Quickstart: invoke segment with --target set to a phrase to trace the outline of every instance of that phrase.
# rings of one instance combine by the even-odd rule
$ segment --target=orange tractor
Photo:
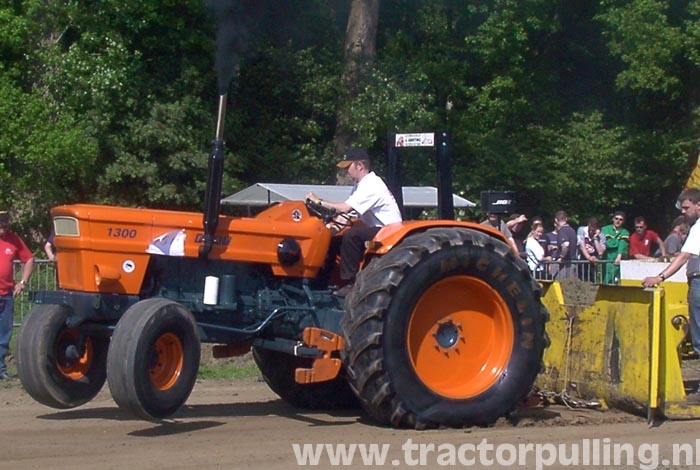
[[[250,218],[221,216],[219,207],[224,145],[218,132],[209,163],[209,177],[204,214],[77,204],[52,209],[60,290],[33,292],[35,305],[24,321],[17,340],[17,370],[24,388],[35,400],[54,408],[72,408],[92,400],[107,380],[114,402],[134,415],[151,421],[175,414],[190,395],[198,372],[201,342],[214,343],[215,356],[224,357],[251,352],[270,388],[293,406],[319,408],[348,406],[359,403],[378,422],[400,427],[487,425],[513,410],[529,392],[542,364],[547,313],[540,300],[540,287],[531,277],[527,265],[511,251],[500,233],[480,225],[452,220],[408,221],[384,227],[369,245],[353,291],[344,300],[331,294],[337,274],[336,235],[326,225],[333,215],[310,201],[283,201]],[[441,183],[440,201],[451,201],[451,188]],[[440,207],[440,214],[451,213],[451,207]]]

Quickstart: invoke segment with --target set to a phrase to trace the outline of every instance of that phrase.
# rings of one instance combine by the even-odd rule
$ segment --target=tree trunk
[[[352,130],[352,117],[349,113],[348,104],[357,96],[367,80],[376,51],[376,38],[380,0],[352,0],[346,32],[344,48],[344,59],[345,63],[343,75],[341,79],[341,93],[337,116],[336,132],[334,138],[334,151],[338,158],[353,142],[355,136]]]

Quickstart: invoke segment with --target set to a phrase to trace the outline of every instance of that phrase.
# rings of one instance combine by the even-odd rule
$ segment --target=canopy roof
[[[312,185],[263,183],[257,183],[221,200],[222,204],[241,206],[266,206],[271,204],[288,200],[303,201],[307,192],[312,192],[322,199],[332,201],[345,201],[351,193],[352,186]],[[432,208],[437,206],[437,187],[421,187],[405,186],[403,190],[404,207]],[[453,199],[455,208],[470,207],[475,207],[476,204],[464,198],[453,194]]]

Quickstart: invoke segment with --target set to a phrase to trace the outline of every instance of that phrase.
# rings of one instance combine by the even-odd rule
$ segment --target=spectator
[[[557,231],[557,244],[558,258],[554,260],[559,262],[557,277],[559,279],[565,279],[575,277],[575,267],[572,263],[576,256],[577,249],[576,238],[576,234],[574,230],[568,223],[568,216],[565,211],[561,210],[555,213],[554,221]]]
[[[33,270],[34,262],[32,254],[19,236],[9,230],[9,212],[5,209],[0,209],[0,334],[0,381],[9,381],[15,379],[8,374],[5,360],[9,350],[9,346],[13,330],[14,316],[14,298],[21,294],[29,280]],[[24,264],[19,282],[15,283],[14,279],[13,260],[18,259]]]
[[[634,219],[634,225],[635,233],[630,236],[629,247],[629,255],[635,259],[648,260],[655,259],[651,256],[652,250],[652,245],[656,244],[661,253],[661,257],[666,257],[666,250],[663,241],[655,231],[648,229],[644,216],[639,216]]]
[[[686,239],[689,229],[689,227],[685,220],[685,217],[679,216],[674,220],[672,230],[664,242],[664,246],[666,250],[666,256],[671,257],[677,256],[680,252],[682,245]],[[660,255],[660,249],[657,253]]]
[[[351,291],[365,248],[365,242],[371,240],[384,225],[402,221],[400,210],[393,195],[381,178],[372,171],[370,158],[365,150],[357,148],[349,148],[337,166],[346,170],[348,175],[355,183],[350,196],[343,202],[324,201],[311,192],[305,197],[324,207],[331,208],[341,213],[346,214],[354,211],[360,215],[361,223],[356,223],[343,233],[340,249],[340,278],[346,284],[332,294],[343,298]]]
[[[514,226],[523,224],[528,220],[526,216],[523,214],[519,214],[515,213],[510,215],[509,220],[505,223],[512,232]]]
[[[525,248],[522,240],[520,239],[519,234],[524,224],[528,219],[524,214],[512,214],[506,224],[510,231],[513,237],[515,243],[518,249],[518,252],[523,258],[525,254]]]
[[[49,261],[56,261],[56,251],[54,243],[54,239],[55,235],[53,231],[52,231],[44,245],[44,251]]]
[[[623,257],[627,255],[629,243],[630,234],[623,226],[625,219],[625,213],[621,211],[616,211],[613,216],[612,224],[604,226],[601,230],[606,239],[606,248],[604,260],[608,261],[605,267],[605,271],[603,282],[607,284],[615,284],[619,283],[620,275],[620,263]]]
[[[544,271],[544,267],[542,263],[547,261],[551,261],[551,257],[545,255],[545,250],[539,241],[544,235],[544,228],[541,222],[534,222],[531,227],[531,230],[526,239],[525,248],[528,265],[536,278],[541,278]]]
[[[487,215],[487,219],[481,222],[481,225],[487,226],[497,230],[501,232],[505,237],[509,245],[515,254],[519,256],[520,252],[511,232],[506,223],[500,218],[498,214],[490,212]]]
[[[691,227],[687,238],[682,247],[680,254],[656,276],[646,277],[641,284],[646,287],[652,287],[672,276],[684,265],[686,266],[688,285],[688,301],[690,337],[695,352],[700,356],[700,225],[696,222],[700,215],[700,191],[696,188],[690,188],[683,191],[678,198],[681,213],[686,217],[687,222]],[[693,395],[694,401],[700,401],[696,391]]]
[[[579,252],[579,259],[586,260],[590,263],[582,265],[583,269],[581,273],[581,279],[590,282],[595,282],[598,262],[604,255],[606,248],[605,236],[602,234],[599,221],[594,216],[588,220],[587,225],[579,227],[577,234],[577,241]]]
[[[546,235],[543,230],[543,233],[539,236],[538,241],[542,247],[545,253],[545,256],[549,257],[548,244],[548,240]],[[532,225],[538,224],[542,225],[544,230],[544,222],[540,216],[535,216],[532,220]]]
[[[56,261],[56,248],[54,242],[55,234],[53,230],[52,231],[44,245],[44,251],[46,255],[48,260],[54,262]],[[56,286],[60,285],[58,278],[58,270],[56,266],[53,266],[54,272],[54,277],[56,284]]]
[[[547,244],[546,251],[547,255],[554,259],[558,258],[558,247],[557,245],[558,229],[555,223],[554,230],[546,233],[544,237],[546,241],[546,246]]]

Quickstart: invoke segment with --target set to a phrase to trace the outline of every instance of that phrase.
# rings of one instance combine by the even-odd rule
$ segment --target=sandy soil
[[[134,419],[118,409],[111,399],[107,386],[90,404],[71,410],[54,410],[35,403],[23,390],[18,382],[0,384],[0,421],[5,431],[0,442],[0,469],[44,468],[59,469],[91,468],[110,469],[161,469],[223,468],[286,469],[299,467],[292,444],[366,444],[389,445],[385,466],[389,468],[436,468],[441,467],[504,468],[508,466],[476,460],[449,465],[448,450],[479,443],[484,439],[492,445],[559,444],[579,446],[581,468],[622,468],[612,465],[594,465],[592,457],[584,467],[582,440],[598,440],[602,449],[617,444],[635,445],[633,468],[699,468],[693,465],[672,465],[672,444],[688,443],[700,454],[700,421],[664,422],[650,428],[644,419],[617,411],[571,410],[561,406],[533,407],[520,410],[511,421],[501,420],[491,428],[451,429],[423,431],[399,430],[382,427],[368,420],[358,411],[333,413],[296,410],[279,399],[262,383],[253,378],[236,381],[205,380],[197,383],[188,403],[170,421],[155,423]],[[659,455],[656,466],[653,460],[643,460],[642,446],[659,446]],[[418,450],[406,452],[408,440],[417,445],[424,444],[426,464],[421,466]],[[526,454],[523,467],[513,463],[513,468],[537,468],[535,454]],[[543,460],[539,468],[565,468],[556,461]],[[343,468],[368,468],[357,455],[352,464]],[[317,468],[331,468],[330,459],[324,453]],[[500,456],[507,462],[510,455],[505,450]],[[485,457],[495,459],[492,449]],[[601,464],[605,454],[598,452]],[[440,453],[446,460],[436,461]],[[466,452],[465,458],[477,456]]]

